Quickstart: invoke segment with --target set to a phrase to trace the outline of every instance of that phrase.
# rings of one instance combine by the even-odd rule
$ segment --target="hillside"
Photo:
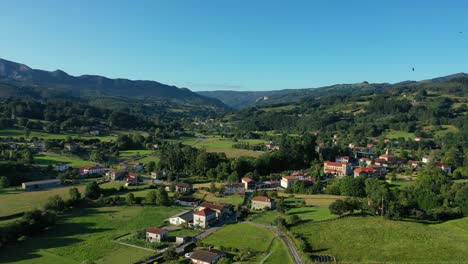
[[[63,97],[77,97],[104,96],[151,100],[166,100],[178,102],[189,102],[206,105],[211,105],[219,107],[225,107],[223,103],[216,99],[204,97],[185,88],[180,88],[153,81],[118,79],[112,79],[101,76],[93,75],[72,76],[61,70],[52,71],[48,71],[33,69],[26,65],[2,59],[0,59],[0,97],[18,96],[38,98],[62,96]]]
[[[387,88],[398,87],[404,85],[425,85],[443,83],[458,78],[467,77],[468,74],[462,73],[459,73],[427,80],[423,80],[419,82],[413,81],[406,81],[394,84],[384,83],[370,83],[366,82],[351,84],[339,84],[317,88],[291,89],[268,91],[207,91],[197,92],[202,95],[213,98],[218,99],[230,107],[237,109],[242,109],[254,106],[260,106],[271,105],[281,103],[293,103],[309,97],[322,97],[332,95],[352,95],[356,93],[367,92],[380,92]]]

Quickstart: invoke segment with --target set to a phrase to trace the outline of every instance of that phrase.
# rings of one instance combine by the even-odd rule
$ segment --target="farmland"
[[[0,256],[0,263],[19,263],[23,264],[32,263],[80,263],[86,260],[91,260],[97,263],[131,263],[152,254],[148,251],[124,246],[111,241],[114,237],[143,228],[161,225],[166,218],[179,212],[180,208],[170,207],[103,207],[99,208],[80,209],[74,210],[62,221],[43,235],[27,239],[19,244],[2,249]]]
[[[42,165],[53,165],[57,163],[67,163],[72,167],[76,167],[92,165],[93,163],[89,161],[82,160],[77,158],[65,156],[49,155],[35,155],[34,158],[35,163]]]
[[[92,139],[96,138],[102,141],[111,141],[116,139],[117,137],[116,135],[102,136],[98,136],[79,134],[74,133],[60,134],[47,133],[42,131],[31,131],[29,138],[35,137],[46,140],[47,139],[66,139],[67,137],[71,137],[85,139]],[[23,130],[15,129],[3,129],[5,130],[0,130],[0,137],[26,138],[25,133]]]
[[[79,186],[64,187],[45,190],[28,192],[24,192],[23,190],[12,188],[3,189],[1,193],[1,197],[0,216],[6,216],[24,212],[35,208],[39,208],[43,206],[46,202],[48,198],[54,195],[61,195],[64,199],[68,199],[69,193],[69,189],[73,187],[77,187],[82,194],[85,188],[83,184]]]
[[[463,263],[468,261],[468,218],[449,221],[441,224],[426,224],[388,220],[375,217],[352,217],[336,221],[317,223],[308,223],[299,225],[292,228],[293,232],[301,233],[311,244],[314,249],[322,254],[334,255],[340,262],[400,262]]]
[[[233,158],[243,156],[249,156],[256,157],[262,154],[264,152],[241,149],[232,148],[232,145],[238,143],[232,139],[228,138],[224,138],[217,136],[207,136],[205,137],[182,137],[178,139],[172,140],[167,140],[174,142],[180,142],[184,144],[199,148],[203,148],[210,152],[221,152],[225,153],[228,158]],[[244,140],[240,140],[240,142],[244,142],[253,145],[266,143],[266,140],[252,139],[248,139]]]
[[[252,224],[244,223],[239,223],[225,226],[213,234],[207,237],[203,242],[209,245],[228,247],[240,249],[250,249],[259,252],[263,252],[267,250],[269,242],[274,238],[274,233],[266,229]]]

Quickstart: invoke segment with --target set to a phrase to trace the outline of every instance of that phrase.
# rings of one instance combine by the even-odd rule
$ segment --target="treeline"
[[[256,158],[250,157],[240,157],[236,159],[228,159],[224,153],[211,153],[178,143],[165,143],[160,147],[161,158],[159,167],[168,169],[173,172],[181,172],[189,175],[202,176],[208,176],[208,178],[220,181],[238,182],[244,176],[251,177],[256,180],[264,178],[273,173],[277,173],[287,170],[292,170],[309,168],[313,161],[319,159],[315,150],[315,136],[307,133],[297,136],[282,136],[277,143],[280,147],[280,150],[270,153],[265,153]]]
[[[326,188],[327,193],[352,197],[344,200],[339,200],[329,206],[332,213],[341,215],[350,213],[361,212],[372,214],[383,214],[388,217],[394,219],[411,218],[422,220],[447,220],[464,216],[468,216],[468,183],[454,183],[438,168],[427,166],[418,173],[418,179],[411,185],[404,188],[391,189],[389,184],[384,181],[372,178],[360,177],[355,178],[347,177],[336,181]]]
[[[112,109],[94,106],[84,99],[69,100],[63,99],[51,99],[42,101],[31,99],[10,98],[1,100],[0,109],[0,129],[19,127],[23,127],[30,130],[39,130],[51,133],[64,133],[68,131],[87,132],[98,129],[102,130],[101,132],[111,129],[128,129],[141,130],[159,128],[164,130],[173,131],[181,127],[175,118],[169,115],[163,118],[155,112],[148,115],[144,107],[138,104],[132,105],[130,104],[123,108],[116,108]]]

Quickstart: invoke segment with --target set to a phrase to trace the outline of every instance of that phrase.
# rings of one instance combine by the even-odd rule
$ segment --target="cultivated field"
[[[318,223],[307,223],[293,227],[292,231],[300,233],[311,243],[312,247],[318,254],[335,256],[338,261],[347,263],[352,262],[381,263],[385,262],[396,263],[416,263],[468,263],[468,218],[449,221],[441,224],[427,224],[388,220],[377,217],[352,217],[335,221]]]
[[[153,254],[149,251],[126,246],[114,242],[110,239],[123,234],[152,226],[159,226],[169,217],[181,211],[181,209],[173,207],[134,207],[114,207],[92,208],[75,210],[67,216],[65,220],[53,227],[41,236],[29,238],[17,245],[4,248],[0,250],[0,263],[10,263],[27,264],[31,263],[64,264],[78,264],[84,261],[89,260],[99,263],[132,263]]]
[[[238,194],[228,195],[220,197],[218,197],[215,195],[209,192],[201,190],[197,190],[193,195],[194,197],[199,198],[204,198],[205,201],[220,203],[226,203],[234,205],[242,204],[244,200],[244,197]]]
[[[96,138],[100,140],[101,141],[109,141],[114,140],[118,137],[116,135],[102,136],[97,136],[81,134],[67,133],[69,134],[58,134],[48,133],[40,131],[31,131],[29,138],[36,137],[40,139],[65,139],[70,136],[74,138],[92,139]],[[19,138],[21,137],[26,138],[25,134],[23,130],[15,129],[3,129],[5,130],[0,130],[0,137],[10,137]]]

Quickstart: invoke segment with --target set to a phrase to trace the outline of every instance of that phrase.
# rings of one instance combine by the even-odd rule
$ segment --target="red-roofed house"
[[[216,220],[216,213],[215,211],[210,209],[211,208],[204,208],[194,213],[193,218],[193,224],[195,227],[206,228],[213,224]]]
[[[203,202],[200,206],[199,208],[202,209],[208,208],[216,212],[216,216],[219,220],[220,219],[226,214],[228,210],[228,206],[224,204],[218,204],[207,202]]]
[[[324,164],[324,173],[338,176],[345,176],[350,174],[350,167],[349,163],[343,163],[337,162],[325,161]]]
[[[252,179],[247,177],[243,177],[241,181],[244,185],[245,186],[245,190],[254,189],[255,189],[255,181]]]
[[[370,177],[374,176],[377,172],[378,171],[371,167],[367,167],[363,168],[358,168],[354,170],[354,176],[355,178],[359,176],[366,175]]]
[[[130,173],[128,176],[126,181],[127,181],[125,185],[127,186],[131,186],[138,185],[139,181],[139,174],[135,173]]]
[[[151,227],[146,230],[146,241],[151,242],[155,242],[159,243],[167,238],[168,232],[168,231],[162,228],[155,227]]]
[[[377,158],[374,160],[374,164],[380,166],[384,167],[388,167],[389,165],[388,161],[382,158]]]
[[[251,199],[251,209],[255,210],[259,210],[270,209],[274,208],[274,200],[269,198],[270,197],[262,196],[257,196]]]
[[[191,190],[192,188],[192,186],[190,184],[182,182],[178,183],[175,187],[176,192],[187,192]]]
[[[281,180],[281,187],[286,188],[286,189],[292,187],[293,183],[297,181],[303,181],[307,183],[305,184],[313,184],[316,180],[315,178],[306,173],[298,171],[299,172],[295,172],[288,176],[283,176]]]
[[[450,174],[451,172],[451,165],[446,164],[441,162],[435,162],[434,164],[445,172],[445,173]]]

